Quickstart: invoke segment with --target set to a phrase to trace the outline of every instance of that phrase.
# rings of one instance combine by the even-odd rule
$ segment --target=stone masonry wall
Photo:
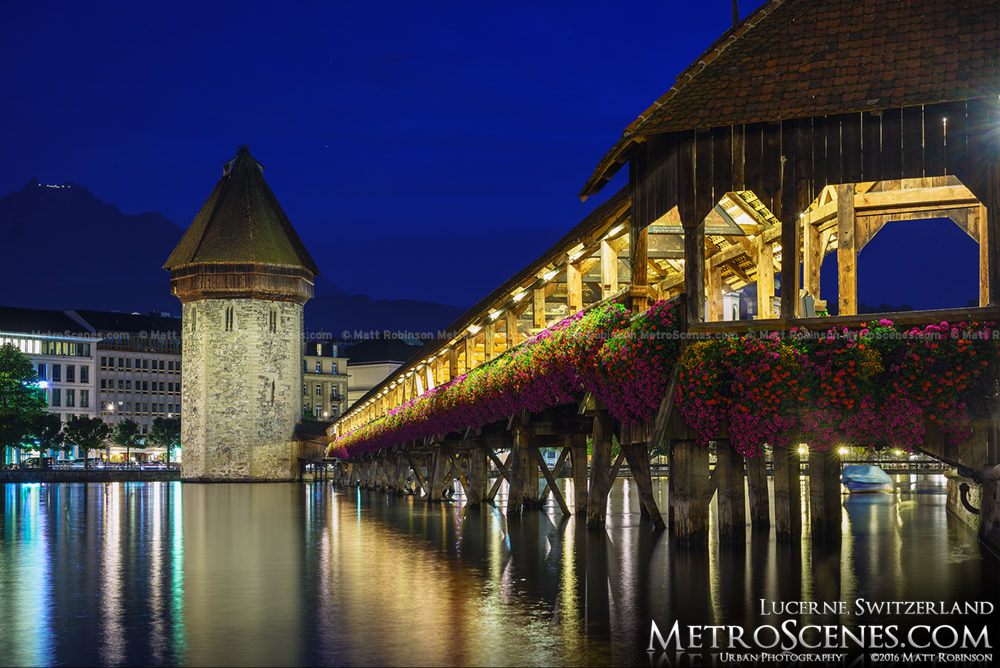
[[[303,306],[292,303],[245,299],[210,299],[183,304],[182,480],[292,480],[298,475],[293,434],[301,410]],[[226,310],[231,307],[233,319],[231,330],[226,327]],[[275,315],[276,331],[270,331],[272,309]]]

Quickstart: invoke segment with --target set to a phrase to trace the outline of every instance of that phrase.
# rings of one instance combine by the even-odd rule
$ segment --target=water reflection
[[[5,485],[0,496],[0,608],[5,632],[0,635],[0,662],[6,665],[307,665],[311,664],[570,665],[648,664],[649,623],[761,625],[760,601],[994,600],[998,591],[997,564],[983,557],[973,534],[945,513],[942,480],[899,478],[895,494],[844,496],[842,540],[815,545],[808,538],[808,514],[803,517],[804,536],[794,543],[776,543],[773,534],[747,531],[747,545],[733,546],[711,542],[704,550],[677,549],[664,532],[652,532],[640,515],[636,486],[619,481],[611,493],[607,531],[589,532],[574,518],[564,519],[551,497],[544,513],[530,513],[510,525],[495,507],[469,508],[464,502],[429,504],[356,490],[336,490],[328,483],[297,485],[182,485],[178,483],[123,483],[100,485]],[[822,614],[797,616],[802,623],[872,624],[897,619],[885,614],[842,618]],[[653,488],[659,504],[666,508],[666,481]],[[560,482],[571,504],[575,493],[569,480]]]

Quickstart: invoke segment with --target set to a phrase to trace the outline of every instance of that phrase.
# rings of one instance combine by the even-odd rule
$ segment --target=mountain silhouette
[[[0,305],[52,309],[87,309],[147,313],[153,311],[180,315],[180,302],[170,294],[169,273],[161,269],[164,261],[185,230],[156,211],[130,215],[96,197],[85,187],[69,181],[60,185],[44,184],[34,177],[21,189],[0,197],[0,283],[9,287],[0,299]],[[306,331],[315,336],[322,332],[338,337],[347,332],[378,330],[421,332],[442,329],[464,312],[465,308],[412,300],[378,300],[362,295],[350,295],[324,275],[316,278],[315,296],[305,307]]]

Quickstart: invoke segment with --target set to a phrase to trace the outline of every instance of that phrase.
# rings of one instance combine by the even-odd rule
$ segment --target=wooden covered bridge
[[[646,420],[617,420],[591,391],[568,392],[540,410],[520,410],[483,424],[448,421],[446,431],[424,434],[434,421],[425,415],[402,421],[400,411],[426,395],[463,382],[564,327],[565,319],[618,302],[637,317],[660,300],[670,300],[683,341],[714,334],[863,327],[872,317],[857,314],[858,253],[890,221],[948,217],[979,244],[980,308],[879,315],[899,326],[1000,320],[1000,167],[998,145],[1000,130],[1000,5],[990,0],[943,3],[930,0],[771,0],[719,38],[623,134],[599,164],[579,195],[594,197],[621,167],[628,165],[628,183],[534,261],[488,295],[352,407],[330,429],[337,481],[439,500],[452,479],[458,477],[471,505],[494,499],[503,482],[508,481],[507,516],[541,505],[550,494],[565,513],[587,513],[589,524],[603,526],[608,491],[617,468],[626,461],[639,488],[644,511],[657,526],[664,526],[650,484],[648,446],[670,440],[670,527],[678,539],[698,541],[706,537],[708,500],[718,491],[720,533],[742,541],[746,492],[753,526],[766,526],[773,505],[776,530],[787,537],[800,531],[798,456],[795,448],[774,448],[774,498],[769,500],[762,457],[745,458],[727,443],[725,428],[716,435],[717,464],[711,476],[704,440],[673,407],[680,364],[662,382],[662,396]],[[997,442],[994,422],[979,420],[961,446],[949,441],[931,424],[920,447],[957,466],[983,485],[981,535],[996,550],[1000,545]],[[810,454],[813,530],[840,529],[839,461],[819,451]],[[825,259],[838,265],[839,287],[835,303],[820,295],[820,267]],[[568,457],[572,467],[575,508],[570,508],[553,479]],[[755,284],[756,299],[734,312],[724,296]],[[537,448],[561,448],[556,467],[549,469]],[[487,472],[491,463],[500,474],[491,485]],[[986,401],[996,405],[994,384]]]

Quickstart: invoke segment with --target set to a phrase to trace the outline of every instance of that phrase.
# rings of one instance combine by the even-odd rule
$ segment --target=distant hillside
[[[180,304],[169,292],[169,274],[160,267],[185,231],[158,212],[129,215],[104,202],[79,184],[46,185],[33,178],[21,189],[0,198],[0,284],[11,287],[0,298],[0,305],[57,309],[88,309],[146,313],[153,311],[180,314]],[[464,312],[463,308],[427,302],[404,300],[374,300],[364,295],[351,295],[322,275],[316,280],[316,297],[305,305],[306,330],[312,333],[327,332],[339,338],[344,330],[434,331],[442,329]],[[322,271],[324,258],[316,255]]]

